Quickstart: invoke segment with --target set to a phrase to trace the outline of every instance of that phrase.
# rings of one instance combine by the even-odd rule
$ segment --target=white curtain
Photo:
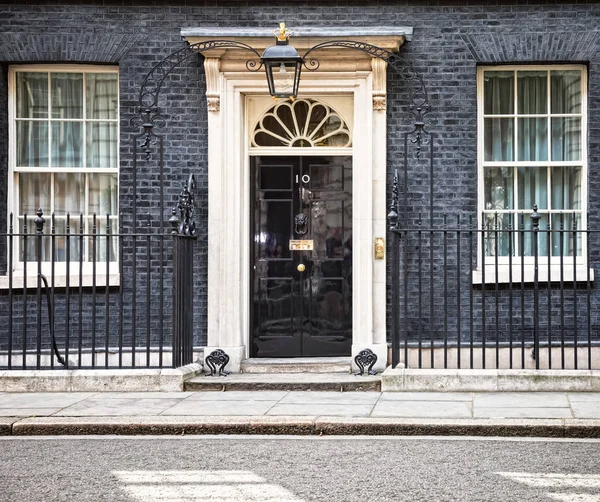
[[[581,167],[548,167],[547,161],[575,161],[581,159],[581,119],[577,117],[561,117],[551,116],[551,131],[548,131],[548,118],[517,116],[517,160],[533,162],[531,166],[519,167],[517,171],[517,194],[513,194],[513,167],[492,168],[487,166],[484,174],[485,196],[485,209],[489,211],[507,210],[530,211],[536,203],[542,215],[539,229],[548,229],[549,217],[543,210],[581,210]],[[550,86],[548,86],[548,71],[518,71],[516,79],[517,101],[517,115],[552,114],[576,114],[581,112],[581,76],[579,71],[559,70],[550,72]],[[511,71],[485,72],[484,95],[484,114],[489,115],[514,114],[515,73]],[[514,118],[485,118],[485,161],[512,161],[514,156]],[[578,218],[578,229],[581,225],[580,215],[566,214],[552,216],[552,228],[558,230],[561,220],[565,228],[572,228],[574,218]],[[489,229],[504,228],[509,223],[506,218],[489,214],[486,223]],[[524,241],[516,252],[528,256],[533,255],[533,242],[530,234],[526,233]],[[508,234],[501,233],[498,237],[498,254],[507,256],[509,249]],[[548,254],[548,235],[542,231],[539,235],[539,255]],[[563,234],[563,254],[572,254],[573,248],[572,234]],[[555,233],[552,240],[552,255],[560,255],[561,234]],[[490,255],[495,254],[496,242],[488,240],[487,247]],[[525,214],[524,229],[531,229],[531,218]],[[551,145],[551,159],[548,159],[549,140]],[[522,222],[518,216],[517,226]],[[548,184],[552,190],[548,194]]]

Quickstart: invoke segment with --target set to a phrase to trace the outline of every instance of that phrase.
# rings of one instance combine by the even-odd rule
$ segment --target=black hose
[[[48,312],[50,335],[51,335],[53,351],[58,361],[62,366],[67,367],[67,364],[64,358],[59,353],[56,341],[54,329],[54,314],[52,302],[52,297],[51,299],[47,278],[43,274],[39,274],[39,278],[44,282],[44,286],[47,303],[47,308]]]

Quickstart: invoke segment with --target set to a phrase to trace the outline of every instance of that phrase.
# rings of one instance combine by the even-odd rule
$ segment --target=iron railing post
[[[177,207],[172,209],[172,215],[169,221],[172,227],[173,243],[173,347],[172,367],[177,367],[192,363],[193,359],[193,243],[197,237],[195,224],[193,220],[194,199],[192,193],[195,186],[195,180],[192,174],[180,194]]]
[[[540,364],[539,357],[540,353],[539,346],[539,266],[539,255],[538,241],[539,233],[539,223],[541,216],[538,212],[538,207],[535,203],[533,207],[533,212],[530,217],[532,221],[533,231],[533,243],[534,265],[534,290],[533,327],[534,331],[533,333],[534,351],[533,355],[535,360],[536,369],[540,369]]]
[[[392,236],[391,249],[391,257],[392,261],[391,274],[391,279],[392,285],[391,292],[392,296],[391,301],[392,329],[392,367],[395,368],[399,363],[400,340],[399,339],[399,312],[400,308],[399,299],[399,261],[400,231],[398,223],[398,171],[395,169],[392,188],[392,200],[390,206],[390,211],[387,216],[389,223],[389,229]],[[405,367],[408,361],[404,361]]]

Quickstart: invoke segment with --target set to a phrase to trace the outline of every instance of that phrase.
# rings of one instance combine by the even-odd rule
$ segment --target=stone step
[[[223,377],[198,376],[185,382],[184,391],[258,391],[262,390],[305,391],[381,391],[381,375],[369,376],[357,376],[353,374],[331,373],[263,373],[245,374],[233,374]]]
[[[351,370],[351,357],[337,357],[327,358],[307,357],[305,358],[256,358],[243,360],[240,367],[243,374],[271,374],[294,373],[343,373],[350,374]]]

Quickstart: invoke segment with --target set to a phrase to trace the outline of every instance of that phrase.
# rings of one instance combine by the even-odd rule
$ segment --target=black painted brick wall
[[[290,27],[301,25],[321,26],[413,26],[414,38],[402,48],[402,55],[423,75],[437,123],[429,128],[435,134],[434,225],[441,225],[444,212],[455,218],[459,213],[464,221],[475,214],[477,205],[476,138],[476,65],[489,63],[582,62],[589,64],[589,205],[591,227],[600,228],[600,178],[597,173],[600,156],[600,74],[598,50],[600,46],[600,5],[596,2],[524,2],[376,1],[342,1],[304,2],[288,0],[275,3],[267,1],[116,1],[78,2],[49,0],[21,2],[0,5],[0,123],[6,126],[6,67],[12,63],[61,62],[117,64],[120,68],[121,132],[120,210],[124,213],[126,227],[132,223],[132,197],[138,200],[138,226],[146,222],[145,215],[150,212],[154,229],[159,218],[168,219],[169,213],[160,215],[156,158],[138,164],[137,186],[132,186],[132,133],[129,120],[135,115],[140,82],[152,65],[183,45],[179,32],[180,28],[198,26],[274,26],[284,18]],[[186,175],[194,171],[198,180],[198,223],[200,236],[196,249],[195,292],[198,344],[206,340],[206,235],[207,231],[206,114],[203,73],[200,62],[193,58],[174,71],[163,91],[161,104],[167,116],[166,126],[161,132],[165,139],[165,208],[171,207]],[[402,115],[407,103],[406,89],[397,75],[388,73],[388,173],[403,164]],[[427,155],[420,161],[409,161],[408,203],[411,224],[429,214],[430,184]],[[0,215],[6,215],[7,134],[0,134]],[[126,249],[125,273],[132,273],[133,256]],[[592,263],[598,262],[600,242],[592,243]],[[6,226],[5,218],[0,216],[0,233]],[[394,300],[388,293],[388,309]],[[416,254],[407,258],[414,261]]]

